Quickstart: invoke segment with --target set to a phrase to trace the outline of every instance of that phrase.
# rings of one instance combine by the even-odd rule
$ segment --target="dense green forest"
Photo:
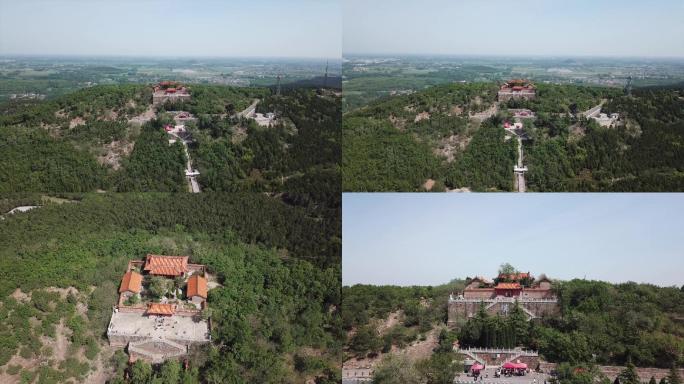
[[[343,136],[344,134],[342,163],[343,175],[342,182],[344,191],[389,191],[414,190],[428,178],[436,178],[440,171],[440,163],[432,154],[428,146],[417,142],[408,134],[398,131],[386,121],[353,117],[344,117],[343,122]]]
[[[517,153],[512,142],[504,142],[505,132],[500,128],[503,121],[512,119],[508,108],[528,108],[536,112],[536,120],[525,119],[524,164],[530,169],[526,176],[527,189],[531,191],[678,191],[684,189],[684,153],[681,149],[684,129],[684,91],[681,86],[635,89],[629,96],[614,88],[568,85],[537,84],[537,97],[533,100],[511,100],[496,107],[496,83],[467,83],[440,85],[406,95],[381,98],[345,114],[343,129],[343,189],[350,191],[419,191],[428,178],[436,181],[432,190],[467,188],[474,190],[509,191],[513,186],[513,167]],[[612,128],[601,127],[593,120],[584,118],[581,113],[603,102],[602,112],[620,114],[620,125]]]
[[[469,186],[472,190],[479,191],[488,190],[509,191],[513,189],[513,184],[511,176],[511,164],[515,164],[517,157],[516,140],[505,140],[505,132],[497,118],[491,118],[483,123],[473,136],[471,141],[455,163],[450,166],[447,172],[445,183],[449,188],[457,188],[463,186]]]
[[[46,131],[17,127],[0,127],[0,194],[15,191],[66,191],[77,192],[90,191],[103,187],[107,172],[87,151],[77,149],[66,141],[53,139]]]
[[[184,172],[186,159],[182,144],[179,142],[169,145],[168,136],[164,131],[160,120],[155,119],[143,125],[141,134],[137,138],[134,149],[129,157],[125,159],[120,170],[113,174],[111,183],[114,189],[119,192],[144,191],[175,192],[187,191],[187,185]]]
[[[658,287],[653,285],[632,283],[614,284],[576,279],[571,281],[555,282],[553,286],[560,298],[561,316],[538,319],[528,322],[520,309],[514,309],[509,317],[488,316],[483,310],[458,328],[449,331],[441,337],[459,341],[461,346],[500,347],[521,346],[539,351],[543,358],[551,362],[590,363],[609,365],[624,365],[631,361],[638,366],[670,368],[673,364],[681,366],[684,362],[684,327],[681,322],[684,311],[684,287]],[[342,324],[346,330],[357,330],[347,341],[346,348],[352,356],[360,356],[389,349],[392,345],[401,346],[411,342],[428,330],[445,324],[447,316],[447,300],[449,292],[463,290],[463,281],[455,281],[446,285],[433,287],[406,287],[357,285],[343,288]],[[385,319],[388,314],[398,310],[405,312],[404,320],[393,329],[380,336],[373,326],[375,319]],[[418,305],[422,302],[430,305]]]
[[[605,104],[603,110],[608,113],[616,112],[629,121],[628,125],[612,129],[600,127],[592,123],[580,120],[579,124],[584,126],[584,134],[577,139],[569,140],[563,135],[555,138],[533,140],[525,145],[529,170],[528,185],[530,189],[541,191],[677,191],[684,189],[684,153],[681,149],[684,144],[684,102],[682,89],[635,89],[631,95],[615,97]]]
[[[95,365],[98,358],[104,359],[104,368],[116,376],[115,383],[124,382],[123,373],[127,366],[125,356],[104,346],[105,331],[117,293],[117,287],[128,260],[150,253],[189,255],[192,262],[205,263],[222,285],[210,291],[208,300],[212,313],[212,345],[191,353],[189,370],[180,370],[174,362],[153,368],[141,362],[130,367],[128,383],[149,382],[154,376],[166,383],[205,383],[300,382],[315,376],[320,383],[339,382],[339,353],[342,342],[339,323],[340,289],[340,224],[338,219],[312,219],[305,208],[294,207],[260,194],[104,194],[64,195],[68,200],[30,195],[10,195],[0,200],[4,209],[20,204],[39,203],[43,206],[27,213],[9,215],[0,221],[0,269],[4,272],[0,287],[0,361],[4,366],[16,352],[29,359],[51,354],[42,345],[40,340],[54,338],[55,328],[61,321],[70,330],[69,347],[62,362],[54,360],[31,371],[12,364],[2,369],[25,380],[35,379],[41,383],[59,383],[71,378],[84,378]],[[78,292],[59,299],[47,287],[75,287]],[[32,295],[30,301],[8,297],[17,288]]]
[[[153,120],[143,126],[130,156],[123,161],[122,168],[116,171],[99,164],[89,151],[77,148],[71,141],[78,141],[84,143],[91,141],[101,141],[103,136],[108,137],[121,135],[121,124],[108,122],[90,123],[71,130],[66,139],[52,138],[46,131],[20,127],[0,127],[0,165],[0,192],[36,191],[55,192],[85,192],[100,189],[112,189],[116,191],[183,191],[187,190],[184,172],[185,158],[181,144],[169,145],[167,136],[163,131],[160,121]]]
[[[285,92],[280,96],[272,95],[265,98],[257,107],[259,112],[276,112],[279,118],[274,127],[260,127],[254,121],[219,117],[201,116],[192,134],[196,141],[191,147],[192,156],[201,174],[199,180],[205,191],[232,191],[243,190],[259,192],[268,191],[284,194],[283,198],[300,205],[321,205],[328,208],[339,206],[340,186],[339,166],[341,155],[341,117],[339,97],[331,95],[320,95],[317,91],[300,89]],[[238,140],[240,129],[245,134]]]

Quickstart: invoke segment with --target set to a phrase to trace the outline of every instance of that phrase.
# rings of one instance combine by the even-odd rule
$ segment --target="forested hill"
[[[279,95],[267,95],[257,106],[257,113],[276,113],[280,119],[273,127],[260,127],[252,121],[235,123],[232,119],[213,116],[200,116],[197,126],[193,128],[193,137],[197,140],[191,147],[191,153],[201,174],[199,180],[205,191],[232,191],[243,190],[280,193],[287,202],[299,205],[329,208],[338,207],[340,196],[341,116],[339,97],[326,91],[322,94],[310,89],[285,90]]]
[[[0,106],[0,192],[21,191],[54,192],[82,192],[100,189],[119,191],[185,191],[187,187],[183,173],[185,158],[180,143],[170,146],[161,126],[171,120],[163,115],[144,124],[140,124],[156,115],[152,103],[151,85],[147,84],[121,84],[117,85],[102,85],[83,89],[46,101],[26,103],[8,101]],[[237,108],[244,108],[252,102],[253,97],[264,95],[268,90],[259,88],[238,89],[227,87],[194,84],[192,88],[196,95],[189,107],[197,113],[225,113],[227,104]],[[133,123],[141,116],[146,117],[138,123]]]
[[[427,188],[433,191],[466,188],[478,191],[507,191],[513,189],[513,172],[512,143],[506,141],[502,122],[512,120],[510,109],[526,108],[536,113],[536,119],[522,119],[527,138],[524,142],[525,164],[529,169],[526,188],[531,191],[672,191],[684,189],[684,153],[681,149],[684,131],[680,126],[684,120],[684,93],[680,87],[634,90],[631,95],[624,95],[621,89],[589,86],[537,84],[537,97],[533,100],[513,100],[503,103],[497,101],[498,84],[494,83],[464,83],[440,85],[413,93],[382,98],[345,114],[343,129],[343,189],[350,191],[418,191]],[[593,120],[584,118],[581,113],[603,103],[603,113],[620,113],[620,124],[613,128],[602,128]]]
[[[631,95],[620,95],[607,100],[601,111],[607,113],[619,113],[624,124],[616,129],[599,127],[591,122],[580,121],[579,135],[568,131],[566,123],[550,117],[544,124],[548,127],[552,127],[556,135],[546,133],[525,144],[529,167],[528,184],[531,189],[539,191],[684,191],[684,87],[663,87],[651,89],[634,89]]]
[[[653,285],[630,283],[616,284],[575,279],[571,281],[555,282],[554,287],[560,298],[561,316],[519,322],[512,318],[481,316],[473,318],[460,328],[445,333],[440,337],[450,340],[458,340],[461,346],[508,347],[511,340],[515,340],[515,345],[536,350],[548,361],[577,363],[590,362],[606,365],[624,365],[630,360],[637,366],[670,368],[674,363],[680,366],[684,363],[684,287],[658,287]],[[362,356],[383,350],[389,350],[391,346],[404,346],[436,327],[444,327],[447,319],[447,294],[464,289],[462,280],[435,287],[404,287],[357,285],[343,288],[342,318],[345,329],[353,331],[346,344],[350,356]],[[403,320],[392,328],[381,333],[373,326],[375,319],[385,320],[389,314],[398,311],[403,312]]]
[[[150,85],[113,85],[88,88],[48,101],[18,105],[3,104],[0,119],[0,192],[23,191],[52,192],[85,192],[99,189],[111,191],[147,191],[172,192],[188,190],[183,172],[186,160],[181,143],[170,145],[163,126],[174,122],[168,111],[188,111],[197,118],[197,122],[187,122],[186,126],[193,139],[189,147],[193,165],[200,171],[199,182],[203,191],[255,191],[279,194],[287,201],[294,204],[329,208],[338,205],[341,149],[341,121],[340,96],[328,90],[296,89],[283,91],[281,95],[274,95],[266,88],[241,88],[211,85],[188,84],[193,99],[184,102],[168,103],[152,107]],[[257,112],[276,114],[274,126],[265,127],[238,115],[256,100],[260,101]]]
[[[190,261],[205,264],[220,285],[210,290],[208,299],[212,322],[212,344],[189,354],[189,369],[182,372],[183,383],[257,382],[262,383],[299,383],[315,379],[320,383],[338,383],[341,339],[338,331],[340,299],[340,223],[311,219],[305,208],[291,206],[259,194],[171,194],[145,193],[69,195],[64,198],[33,196],[13,196],[0,200],[4,218],[0,220],[0,268],[4,273],[0,285],[0,366],[5,366],[14,355],[14,362],[41,361],[41,354],[56,344],[50,340],[63,340],[64,351],[45,363],[22,368],[11,364],[6,367],[10,375],[20,375],[26,382],[58,383],[84,380],[92,369],[99,369],[115,383],[123,383],[124,370],[128,367],[126,355],[107,346],[105,333],[122,275],[129,259],[141,259],[148,253],[190,256]],[[5,214],[10,207],[29,204],[43,205],[26,213]],[[163,375],[182,370],[172,360],[159,368]],[[137,363],[129,382],[137,382],[145,367]],[[74,287],[77,291],[62,298],[53,290]],[[154,374],[148,364],[147,369],[148,380]],[[163,382],[181,382],[176,376]],[[30,301],[22,295],[30,293]]]

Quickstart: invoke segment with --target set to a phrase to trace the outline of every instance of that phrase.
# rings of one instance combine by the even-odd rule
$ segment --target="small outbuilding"
[[[141,292],[142,284],[142,275],[134,271],[129,271],[125,273],[122,279],[120,287],[119,292],[123,297],[128,298]]]
[[[187,286],[187,294],[186,292],[187,299],[197,305],[201,305],[207,298],[207,281],[204,277],[199,274],[194,274],[188,279]]]
[[[148,316],[150,315],[167,316],[171,316],[175,313],[176,305],[172,304],[153,303],[149,303],[146,313]]]

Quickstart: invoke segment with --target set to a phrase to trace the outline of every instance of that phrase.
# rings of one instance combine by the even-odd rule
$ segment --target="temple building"
[[[498,100],[504,102],[510,99],[518,98],[530,100],[536,98],[536,88],[530,81],[522,79],[512,79],[507,82],[501,86],[498,92]]]
[[[211,340],[210,331],[210,320],[202,316],[202,311],[206,309],[208,293],[208,274],[204,265],[189,263],[189,256],[170,256],[147,254],[144,260],[130,260],[119,287],[119,300],[113,311],[107,331],[110,346],[126,348],[130,361],[141,359],[154,363],[159,363],[172,358],[180,358],[186,355],[191,345],[207,343]],[[160,279],[167,280],[165,291],[161,294],[152,288],[152,282]],[[186,295],[182,295],[184,286]]]
[[[188,271],[188,256],[162,256],[149,254],[146,258],[144,269],[144,271],[152,275],[166,276],[169,277],[185,276]]]
[[[186,101],[191,99],[191,96],[187,88],[178,82],[170,81],[162,81],[153,87],[153,92],[152,101],[153,105],[161,104],[167,101],[175,102],[180,101]]]
[[[529,272],[497,276],[493,281],[482,277],[467,278],[465,290],[457,294],[451,294],[448,303],[448,325],[454,326],[474,316],[483,305],[486,312],[491,315],[507,315],[513,305],[519,305],[529,320],[535,318],[556,314],[558,310],[558,300],[552,288],[552,281],[543,275],[536,279]]]

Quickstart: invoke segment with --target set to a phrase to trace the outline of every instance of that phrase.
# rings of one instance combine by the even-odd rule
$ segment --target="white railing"
[[[518,348],[509,349],[503,348],[477,348],[469,347],[467,348],[461,348],[457,349],[457,352],[468,353],[476,353],[499,354],[503,353],[508,354],[516,354],[520,356],[538,356],[538,352],[533,350],[529,350]]]
[[[479,303],[481,302],[488,303],[507,302],[512,303],[516,301],[523,303],[533,302],[534,303],[557,303],[559,299],[555,298],[538,298],[516,297],[506,297],[484,298],[465,298],[461,296],[456,296],[450,295],[449,302],[464,302]]]

